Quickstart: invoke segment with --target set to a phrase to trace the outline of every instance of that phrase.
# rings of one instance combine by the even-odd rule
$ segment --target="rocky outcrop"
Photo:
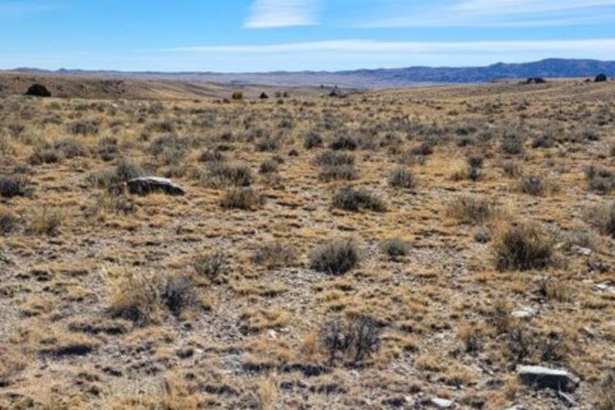
[[[161,193],[173,196],[182,196],[186,194],[186,191],[180,186],[165,178],[155,177],[142,177],[140,178],[133,179],[127,182],[127,187],[130,194],[143,196],[155,193]]]
[[[35,97],[39,97],[43,98],[50,97],[52,96],[51,92],[43,85],[38,83],[34,83],[36,84],[31,85],[26,92],[25,95]]]
[[[552,389],[558,391],[569,392],[574,390],[579,381],[577,377],[565,370],[553,369],[537,366],[520,366],[518,369],[519,380],[525,384],[540,389]]]

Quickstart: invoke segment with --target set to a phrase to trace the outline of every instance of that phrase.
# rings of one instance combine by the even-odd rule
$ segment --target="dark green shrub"
[[[317,271],[333,275],[342,275],[353,269],[359,264],[360,258],[360,252],[358,247],[354,241],[350,240],[335,240],[320,246],[310,255],[310,267]]]
[[[554,238],[548,233],[537,223],[524,223],[516,225],[510,227],[505,231],[494,241],[493,246],[496,268],[500,271],[516,271],[539,270],[547,268],[555,264],[555,251]]]
[[[351,187],[343,187],[338,190],[333,199],[333,205],[334,207],[348,211],[357,212],[363,209],[376,212],[386,212],[387,208],[386,202],[382,198],[367,190],[363,189],[358,190]]]

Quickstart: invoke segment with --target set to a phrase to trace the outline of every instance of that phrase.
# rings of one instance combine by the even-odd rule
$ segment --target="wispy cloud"
[[[615,38],[604,38],[587,40],[482,41],[444,42],[403,41],[383,41],[352,39],[344,40],[300,42],[253,45],[210,45],[143,51],[144,55],[174,62],[185,61],[196,65],[201,62],[199,67],[213,67],[219,71],[230,71],[325,70],[340,70],[364,68],[400,67],[421,65],[432,66],[470,66],[487,65],[501,61],[511,63],[533,61],[554,57],[569,58],[589,58],[605,60],[612,59],[612,52],[615,48]],[[164,55],[173,52],[173,58]]]
[[[319,5],[319,0],[253,0],[248,18],[245,22],[244,27],[253,29],[264,28],[274,28],[296,26],[305,26],[317,24],[317,16]]]
[[[615,50],[615,39],[591,39],[593,40],[511,41],[481,41],[459,42],[394,42],[363,40],[344,40],[254,45],[202,46],[173,48],[159,51],[187,53],[215,53],[238,54],[321,53],[381,53],[385,54],[396,53],[486,53],[506,51],[507,52],[532,51],[547,51],[555,53],[574,51],[583,51],[592,52],[600,50]]]
[[[481,66],[499,62],[516,63],[534,61],[550,57],[573,58],[613,59],[612,51],[615,47],[615,37],[589,40],[521,41],[410,42],[396,41],[347,40],[281,43],[277,44],[247,45],[211,45],[152,50],[140,50],[136,52],[107,54],[96,52],[62,55],[51,52],[32,55],[0,52],[0,68],[12,68],[22,66],[34,66],[48,68],[75,67],[86,69],[119,69],[139,71],[203,71],[228,72],[264,72],[284,70],[291,71],[347,70],[361,68],[370,68],[422,66]]]
[[[12,17],[20,15],[41,12],[57,10],[60,7],[56,4],[42,2],[13,1],[13,2],[0,3],[0,17]]]
[[[498,27],[502,28],[511,27],[543,27],[585,25],[615,21],[615,0],[459,0],[451,0],[442,5],[430,7],[425,7],[418,13],[412,12],[410,6],[390,0],[388,11],[384,8],[384,17],[360,25],[368,27]]]

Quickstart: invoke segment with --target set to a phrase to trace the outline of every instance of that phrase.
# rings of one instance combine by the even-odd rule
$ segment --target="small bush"
[[[25,177],[20,175],[8,176],[0,176],[0,196],[4,198],[22,197],[28,195],[29,191],[28,187],[29,183],[28,179]]]
[[[447,209],[447,214],[451,217],[458,220],[462,223],[478,225],[486,223],[490,221],[498,215],[500,211],[499,207],[496,202],[480,196],[474,195],[462,195],[450,203]]]
[[[244,99],[244,95],[243,92],[239,91],[235,91],[237,92],[233,92],[232,97],[233,100],[237,101],[241,101]]]
[[[56,142],[53,147],[61,152],[65,158],[70,159],[78,157],[86,157],[89,155],[89,151],[83,144],[76,140],[72,138],[68,138]]]
[[[119,154],[119,148],[117,139],[113,137],[104,137],[99,140],[98,147],[98,153],[101,158],[105,161],[110,161],[116,158]]]
[[[324,143],[324,141],[320,134],[314,131],[310,131],[304,136],[303,140],[303,144],[304,148],[310,150],[316,148],[322,147]]]
[[[522,174],[522,169],[519,163],[511,161],[507,161],[502,164],[502,169],[505,175],[509,178],[519,178]]]
[[[610,170],[602,168],[598,168],[594,166],[590,166],[586,171],[586,177],[588,181],[589,187],[590,190],[598,192],[602,194],[606,194],[612,192],[615,188],[615,173]]]
[[[598,387],[597,398],[597,410],[615,410],[615,370],[611,369],[605,373]]]
[[[395,261],[400,259],[408,254],[410,249],[408,242],[396,238],[384,240],[380,244],[380,248],[382,252],[388,256],[390,260]]]
[[[63,153],[59,149],[52,147],[45,146],[41,147],[38,147],[33,154],[29,157],[28,162],[32,165],[54,164],[59,163],[64,159]]]
[[[199,160],[199,161],[204,163],[215,162],[224,162],[226,159],[224,153],[219,150],[215,149],[213,150],[209,150],[205,151],[200,155]]]
[[[522,176],[520,179],[517,186],[518,190],[523,193],[534,196],[540,196],[551,195],[559,192],[559,187],[553,179],[540,175],[533,174]]]
[[[18,224],[18,219],[13,213],[8,210],[4,209],[0,209],[0,235],[4,236],[9,234],[13,232],[16,228]]]
[[[500,271],[516,271],[541,270],[553,265],[555,262],[554,238],[548,233],[537,223],[524,223],[508,227],[496,240],[493,245],[496,268]]]
[[[291,247],[280,242],[274,242],[259,246],[256,251],[253,257],[253,260],[256,264],[265,266],[270,269],[284,267],[292,264],[296,261],[297,255],[295,250]]]
[[[228,209],[251,210],[256,210],[264,204],[264,198],[253,189],[251,188],[234,188],[227,191],[220,203],[223,208]]]
[[[492,234],[491,229],[487,226],[482,226],[478,228],[474,234],[474,240],[478,243],[484,244],[489,243],[492,239]]]
[[[73,135],[80,135],[84,136],[97,134],[99,131],[99,124],[94,121],[76,121],[67,125],[67,132]]]
[[[223,254],[217,253],[207,255],[200,255],[196,257],[193,263],[194,268],[196,273],[200,276],[204,276],[208,278],[213,281],[217,281],[224,272],[226,268],[227,263],[226,259]]]
[[[112,283],[110,306],[108,312],[112,317],[130,320],[140,327],[155,323],[159,323],[162,318],[165,309],[175,316],[180,317],[183,312],[196,303],[197,293],[192,280],[189,276],[153,275],[127,271],[124,276]]]
[[[129,320],[140,326],[144,326],[152,323],[156,323],[160,321],[162,313],[162,298],[160,292],[160,282],[159,278],[154,276],[136,272],[126,272],[127,274],[115,283],[111,292],[112,295],[108,312],[114,318],[120,318]]]
[[[356,267],[360,260],[360,252],[358,247],[354,241],[350,240],[335,240],[320,246],[310,255],[310,267],[317,271],[333,275],[343,275]]]
[[[335,365],[338,355],[341,355],[344,361],[356,366],[362,363],[380,348],[381,340],[382,329],[372,317],[361,315],[354,318],[345,324],[339,319],[328,321],[321,326],[320,333],[320,340],[323,347],[327,351],[329,367]]]
[[[167,276],[162,282],[160,293],[162,301],[168,310],[176,317],[180,317],[183,311],[197,303],[197,295],[192,278],[189,276]]]
[[[484,156],[475,154],[467,157],[466,161],[469,167],[473,169],[481,169],[483,168],[485,159]]]
[[[352,181],[358,179],[358,172],[354,166],[355,165],[340,165],[338,166],[324,166],[319,175],[319,179],[324,182],[339,181]]]
[[[252,183],[252,174],[249,166],[241,164],[232,164],[220,162],[214,162],[209,164],[206,178],[207,182],[216,187],[232,186],[239,187],[249,187]]]
[[[340,152],[342,153],[338,153],[333,151],[326,151],[316,158],[316,163],[321,166],[328,166],[330,167],[346,165],[354,165],[355,161],[355,157],[351,154]]]
[[[357,150],[359,146],[359,142],[356,138],[346,135],[339,135],[334,138],[330,145],[331,149],[336,151],[345,150],[352,151]]]
[[[503,136],[501,144],[502,151],[506,154],[518,156],[523,155],[525,152],[524,144],[525,146],[525,139],[523,135],[519,132],[507,132]]]
[[[27,233],[31,235],[39,235],[54,236],[58,235],[64,220],[64,214],[59,210],[50,208],[44,205],[44,207],[33,210],[31,215],[27,229]]]
[[[394,169],[388,179],[388,183],[391,188],[400,189],[414,189],[417,184],[416,178],[412,172],[408,168],[401,166]]]
[[[386,212],[387,208],[386,202],[382,198],[367,190],[363,189],[358,190],[351,187],[341,187],[335,195],[333,199],[333,207],[353,212],[357,212],[363,209],[376,212]]]
[[[265,161],[260,165],[259,170],[259,174],[265,175],[268,174],[274,173],[278,171],[279,163],[279,162],[274,159],[270,159]]]
[[[279,150],[282,146],[282,140],[281,136],[266,136],[258,139],[255,144],[255,147],[258,152],[275,152]]]
[[[426,157],[432,155],[434,152],[434,148],[432,143],[428,142],[425,142],[420,145],[411,149],[410,154],[416,157]]]
[[[133,179],[142,177],[146,175],[145,171],[139,164],[132,160],[128,159],[122,159],[117,165],[115,169],[115,175],[119,183],[120,182],[127,182]]]
[[[603,204],[594,207],[588,212],[587,219],[589,223],[598,229],[601,234],[611,236],[609,237],[615,238],[615,202],[611,203]]]

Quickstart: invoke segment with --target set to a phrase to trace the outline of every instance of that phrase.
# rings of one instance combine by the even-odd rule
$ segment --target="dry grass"
[[[245,409],[320,408],[343,409],[423,407],[426,399],[434,396],[453,399],[457,408],[500,409],[516,405],[544,410],[561,409],[561,399],[547,391],[535,391],[516,382],[515,365],[526,364],[568,369],[582,378],[574,397],[581,408],[613,409],[610,367],[613,339],[613,203],[611,147],[615,145],[615,85],[558,81],[535,87],[509,83],[349,93],[342,98],[328,97],[329,90],[291,90],[290,96],[252,87],[237,87],[244,99],[234,101],[228,88],[214,90],[221,99],[128,100],[0,98],[0,408],[47,409]],[[170,178],[186,190],[185,196],[133,196],[125,188],[125,181],[144,175]],[[147,83],[148,96],[182,97],[186,85]],[[126,96],[135,96],[135,83],[125,82]],[[65,80],[69,90],[79,90],[76,80]],[[83,80],[85,88],[98,95],[90,80]],[[258,99],[263,90],[272,98]]]

